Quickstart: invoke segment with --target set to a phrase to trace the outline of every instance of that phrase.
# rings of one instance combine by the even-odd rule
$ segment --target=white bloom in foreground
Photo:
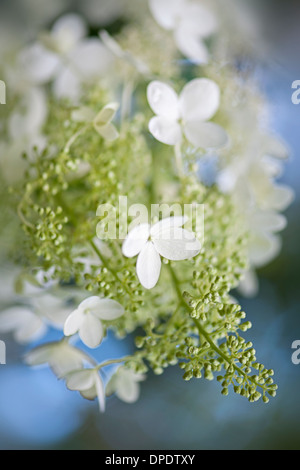
[[[94,369],[83,369],[71,372],[64,377],[66,381],[66,385],[69,390],[75,391],[79,391],[81,395],[85,398],[89,400],[93,400],[98,397],[99,407],[101,412],[104,412],[105,408],[105,393],[103,384],[102,380],[98,371]]]
[[[111,378],[108,383],[106,387],[106,395],[108,396],[115,393],[118,398],[123,401],[127,403],[133,403],[138,400],[140,392],[140,387],[139,382],[145,380],[145,375],[136,373],[131,370],[121,366]]]
[[[0,333],[13,333],[14,339],[21,344],[25,344],[40,338],[46,333],[46,326],[41,318],[32,311],[29,307],[21,306],[14,306],[16,307],[11,307],[5,310],[0,313]]]
[[[211,122],[207,122],[214,116],[218,109],[220,104],[220,91],[218,85],[210,79],[201,78],[190,81],[183,89],[179,97],[173,89],[168,85],[159,81],[154,81],[149,84],[147,91],[148,103],[156,115],[149,121],[149,130],[156,139],[161,142],[170,145],[175,145],[181,142],[183,132],[188,141],[196,147],[207,148],[216,148],[225,145],[227,141],[227,134],[221,126]]]
[[[75,335],[78,331],[80,337],[84,344],[91,348],[96,348],[102,341],[104,334],[102,320],[107,321],[111,321],[120,317],[124,312],[124,308],[117,302],[111,299],[105,298],[100,298],[96,296],[91,296],[80,303],[77,309],[72,312],[67,319],[64,326],[64,334],[67,336]]]
[[[174,36],[178,49],[187,57],[191,60],[197,63],[207,63],[209,56],[208,51],[203,39],[213,34],[217,28],[217,24],[216,19],[212,12],[202,5],[194,1],[186,0],[149,0],[150,9],[157,23],[164,29],[174,31]]]
[[[34,349],[28,352],[25,357],[25,362],[31,366],[36,366],[44,364],[49,364],[54,373],[59,377],[61,377],[72,371],[82,368],[85,362],[89,362],[89,358],[85,353],[71,345],[65,341],[59,341],[45,344]]]
[[[111,141],[115,140],[119,135],[119,134],[112,122],[119,107],[119,103],[108,103],[95,117],[93,110],[87,107],[80,108],[72,113],[72,118],[74,121],[81,122],[91,123],[96,131],[105,139]]]
[[[124,241],[122,249],[124,256],[130,258],[138,255],[136,267],[137,275],[141,284],[147,289],[153,288],[157,283],[160,275],[161,267],[161,256],[169,260],[183,260],[195,257],[200,251],[201,247],[200,243],[195,237],[194,233],[182,228],[187,219],[181,216],[166,218],[151,226],[147,223],[138,225],[130,231]]]

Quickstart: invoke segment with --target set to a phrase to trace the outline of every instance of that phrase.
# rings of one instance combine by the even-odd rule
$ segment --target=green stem
[[[123,283],[118,274],[109,264],[106,259],[102,254],[98,248],[92,240],[91,239],[90,243],[92,247],[96,253],[103,265],[107,270],[111,272],[111,273],[114,277],[118,283],[119,283],[124,287],[126,291],[132,299],[132,293],[124,283]]]
[[[130,356],[126,356],[122,358],[109,360],[104,362],[97,365],[96,369],[100,370],[100,369],[110,365],[119,363],[124,362],[127,360],[131,359],[131,357]]]

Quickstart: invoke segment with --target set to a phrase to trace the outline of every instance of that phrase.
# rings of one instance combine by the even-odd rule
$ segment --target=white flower
[[[45,364],[49,364],[54,373],[60,378],[70,372],[81,368],[85,363],[90,361],[88,357],[85,353],[71,345],[65,341],[60,341],[58,342],[48,343],[38,347],[27,353],[25,357],[25,362],[31,366],[35,366]]]
[[[136,373],[131,370],[121,366],[111,378],[108,383],[106,387],[106,395],[108,396],[115,393],[118,398],[123,401],[127,403],[132,403],[138,400],[140,392],[140,387],[139,382],[145,380],[145,375]]]
[[[43,84],[53,80],[53,87],[55,95],[60,98],[64,97],[75,100],[79,97],[81,84],[96,80],[102,76],[111,62],[111,56],[107,50],[98,38],[85,38],[87,30],[85,23],[80,16],[73,14],[68,14],[57,20],[50,33],[44,33],[41,37],[41,43],[37,42],[24,49],[19,58],[20,65],[23,69],[23,73],[29,82],[36,84]]]
[[[251,266],[258,267],[265,265],[278,255],[281,248],[281,240],[277,233],[284,229],[287,223],[284,216],[273,211],[267,210],[257,210],[248,215],[248,222],[250,230],[249,235],[249,259]]]
[[[96,348],[102,341],[104,334],[102,322],[101,320],[107,321],[111,321],[120,317],[124,312],[124,308],[117,302],[111,299],[105,298],[100,298],[96,296],[91,296],[80,303],[77,309],[70,314],[65,323],[64,328],[64,334],[67,336],[75,335],[78,331],[80,337],[84,344],[91,348]]]
[[[11,307],[5,310],[0,313],[0,333],[5,333],[12,332],[14,337],[15,341],[25,344],[40,338],[45,334],[46,330],[46,326],[41,318],[32,311],[29,307],[19,306],[14,306],[16,307]]]
[[[5,333],[12,332],[16,341],[20,343],[27,343],[39,339],[46,333],[47,325],[50,325],[56,328],[61,329],[66,319],[70,312],[70,307],[66,306],[65,301],[49,294],[43,294],[43,295],[32,298],[30,306],[15,306],[8,308],[0,313],[0,332]]]
[[[187,220],[183,217],[170,217],[162,220],[152,226],[146,223],[137,226],[130,231],[124,241],[122,249],[124,256],[130,258],[138,255],[136,267],[137,275],[141,284],[147,289],[153,288],[157,283],[160,275],[161,267],[161,256],[169,260],[183,260],[192,258],[198,254],[201,248],[200,242],[195,237],[193,233],[181,228]]]
[[[103,384],[102,380],[98,371],[94,369],[82,369],[71,372],[65,376],[66,384],[67,388],[73,391],[79,391],[81,395],[85,398],[89,400],[93,400],[98,397],[99,407],[102,413],[105,409],[105,393]]]
[[[227,135],[223,128],[216,124],[208,121],[213,117],[219,108],[220,100],[220,91],[218,85],[210,79],[201,78],[190,81],[183,89],[179,97],[173,89],[168,85],[159,81],[154,81],[149,84],[147,91],[148,103],[156,115],[149,121],[149,130],[157,140],[169,145],[175,145],[181,142],[183,132],[186,137],[195,147],[210,148],[220,147],[227,143]]]
[[[108,103],[95,117],[93,110],[87,107],[82,107],[77,110],[73,111],[72,115],[72,119],[77,122],[82,122],[91,123],[96,131],[105,139],[111,141],[115,140],[119,136],[118,132],[115,127],[111,122],[115,116],[116,113],[119,107],[119,103]]]
[[[197,63],[206,63],[208,60],[208,51],[203,39],[209,36],[215,32],[217,28],[217,23],[214,14],[203,6],[198,3],[188,0],[149,0],[150,9],[155,19],[160,26],[167,30],[174,31],[174,36],[178,49],[187,57],[191,60]]]

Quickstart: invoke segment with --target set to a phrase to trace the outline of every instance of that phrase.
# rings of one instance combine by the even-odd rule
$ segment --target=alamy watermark
[[[6,85],[4,81],[2,80],[0,80],[0,104],[6,104]]]
[[[117,205],[107,204],[99,204],[96,214],[100,219],[97,225],[97,237],[102,240],[114,240],[118,239],[123,240],[126,236],[134,227],[144,224],[153,224],[160,220],[175,217],[181,217],[185,220],[183,224],[185,229],[195,232],[200,241],[204,242],[204,204],[186,204],[182,205],[178,203],[166,204],[168,203],[153,204],[149,207],[143,204],[137,203],[129,205],[127,196],[119,196]],[[168,230],[163,230],[159,236],[169,238],[169,234]],[[171,220],[169,226],[163,227],[170,230],[173,225]],[[178,237],[183,232],[178,231]],[[130,224],[127,220],[131,220]]]
[[[295,350],[292,354],[291,359],[293,364],[295,365],[299,365],[300,363],[300,340],[296,340],[294,341],[293,342],[291,348]]]
[[[292,95],[291,99],[293,104],[295,105],[299,105],[300,103],[300,80],[295,80],[292,84],[292,89],[294,89],[295,90]]]
[[[5,342],[0,340],[0,365],[5,365],[6,363],[6,347]]]

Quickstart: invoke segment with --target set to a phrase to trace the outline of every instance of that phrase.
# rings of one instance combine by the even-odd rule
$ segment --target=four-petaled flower
[[[216,148],[225,145],[227,141],[227,135],[223,128],[217,124],[212,122],[208,122],[215,114],[219,108],[220,100],[220,91],[218,85],[210,79],[200,78],[202,79],[195,79],[186,84],[179,97],[173,89],[168,85],[159,81],[154,81],[149,84],[147,91],[148,103],[156,115],[149,121],[149,130],[156,139],[161,142],[170,145],[175,145],[181,142],[183,133],[189,142],[196,147],[207,148]]]
[[[129,258],[134,257],[138,255],[136,267],[137,275],[141,284],[147,289],[153,288],[157,283],[160,275],[161,267],[161,256],[169,260],[183,260],[195,257],[200,251],[201,247],[200,243],[195,237],[194,233],[182,228],[187,219],[183,217],[178,216],[166,218],[151,226],[146,223],[138,225],[130,231],[124,241],[122,249],[123,254]]]
[[[174,38],[177,46],[181,53],[187,57],[192,61],[198,63],[208,63],[209,53],[203,39],[213,34],[217,29],[217,22],[213,13],[204,6],[189,0],[149,0],[150,9],[157,23],[163,28],[174,32]]]
[[[82,368],[85,363],[89,363],[90,361],[89,357],[82,351],[71,345],[67,341],[63,341],[53,342],[44,344],[28,352],[25,357],[25,361],[28,365],[33,366],[48,364],[53,371],[59,378],[72,371]]]
[[[91,296],[79,304],[78,308],[71,313],[67,319],[64,326],[64,335],[69,336],[73,335],[78,332],[81,340],[90,348],[96,348],[101,343],[104,334],[102,320],[107,321],[111,321],[120,317],[124,312],[124,308],[119,303],[114,300],[106,298],[100,298],[96,296]]]

